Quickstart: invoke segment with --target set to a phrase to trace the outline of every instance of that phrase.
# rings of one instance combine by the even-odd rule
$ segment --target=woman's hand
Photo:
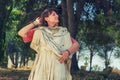
[[[33,23],[36,25],[41,25],[41,18],[39,17],[37,17]]]
[[[67,51],[65,51],[60,54],[62,54],[58,61],[61,63],[65,62],[68,58],[69,56],[69,52]]]

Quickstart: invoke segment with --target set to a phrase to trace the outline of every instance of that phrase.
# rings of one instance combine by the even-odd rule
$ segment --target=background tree
[[[96,1],[90,0],[86,0],[86,1],[83,8],[84,8],[82,13],[81,20],[82,24],[81,22],[80,28],[78,34],[78,40],[85,44],[89,47],[90,51],[90,66],[92,62],[92,59],[93,53],[97,51],[98,53],[98,49],[101,49],[100,46],[101,45],[106,46],[102,49],[105,49],[107,48],[107,45],[109,45],[109,50],[107,51],[113,51],[114,48],[115,50],[115,37],[113,37],[113,36],[117,35],[113,33],[116,31],[115,25],[116,23],[116,18],[111,15],[115,15],[113,10],[114,8],[112,7],[116,5],[113,5],[114,1],[112,3],[111,0],[101,0],[103,1],[95,0]],[[106,55],[105,64],[106,68],[108,66],[106,62],[108,62],[108,53],[105,53],[103,52],[104,55]],[[91,72],[91,67],[90,70]]]
[[[0,62],[4,62],[4,61],[6,58],[5,54],[6,48],[5,36],[6,34],[5,35],[6,30],[6,26],[7,28],[6,24],[8,20],[8,18],[11,12],[13,5],[11,4],[12,0],[6,1],[8,0],[3,0],[5,1],[0,1],[0,8],[1,6],[0,13]]]

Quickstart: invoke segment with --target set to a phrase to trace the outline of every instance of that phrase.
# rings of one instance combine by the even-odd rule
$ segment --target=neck
[[[50,28],[52,28],[58,25],[56,24],[48,24],[49,29]]]

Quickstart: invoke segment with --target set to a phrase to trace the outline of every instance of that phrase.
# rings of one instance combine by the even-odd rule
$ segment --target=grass
[[[99,71],[97,72],[89,72],[82,70],[81,70],[77,72],[72,75],[73,77],[73,79],[71,80],[120,80],[120,75],[118,74],[107,71],[106,73],[106,71],[102,72],[104,71],[100,72]],[[30,69],[12,69],[0,68],[0,80],[27,80],[30,73]]]
[[[28,76],[29,76],[30,70],[26,70],[12,69],[0,69],[0,80],[27,80]]]

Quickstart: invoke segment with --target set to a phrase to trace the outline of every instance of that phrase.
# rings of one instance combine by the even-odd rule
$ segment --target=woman
[[[67,28],[62,27],[58,26],[59,21],[59,17],[57,13],[56,13],[54,9],[48,9],[44,10],[40,17],[41,18],[38,18],[34,21],[21,29],[18,33],[23,39],[25,43],[31,41],[30,47],[36,51],[38,53],[35,60],[32,70],[28,79],[29,80],[72,80],[72,78],[70,72],[70,61],[71,55],[75,53],[79,48],[79,46],[78,42],[74,39],[70,37],[70,33],[68,32]],[[33,27],[37,25],[42,25],[36,28]]]

